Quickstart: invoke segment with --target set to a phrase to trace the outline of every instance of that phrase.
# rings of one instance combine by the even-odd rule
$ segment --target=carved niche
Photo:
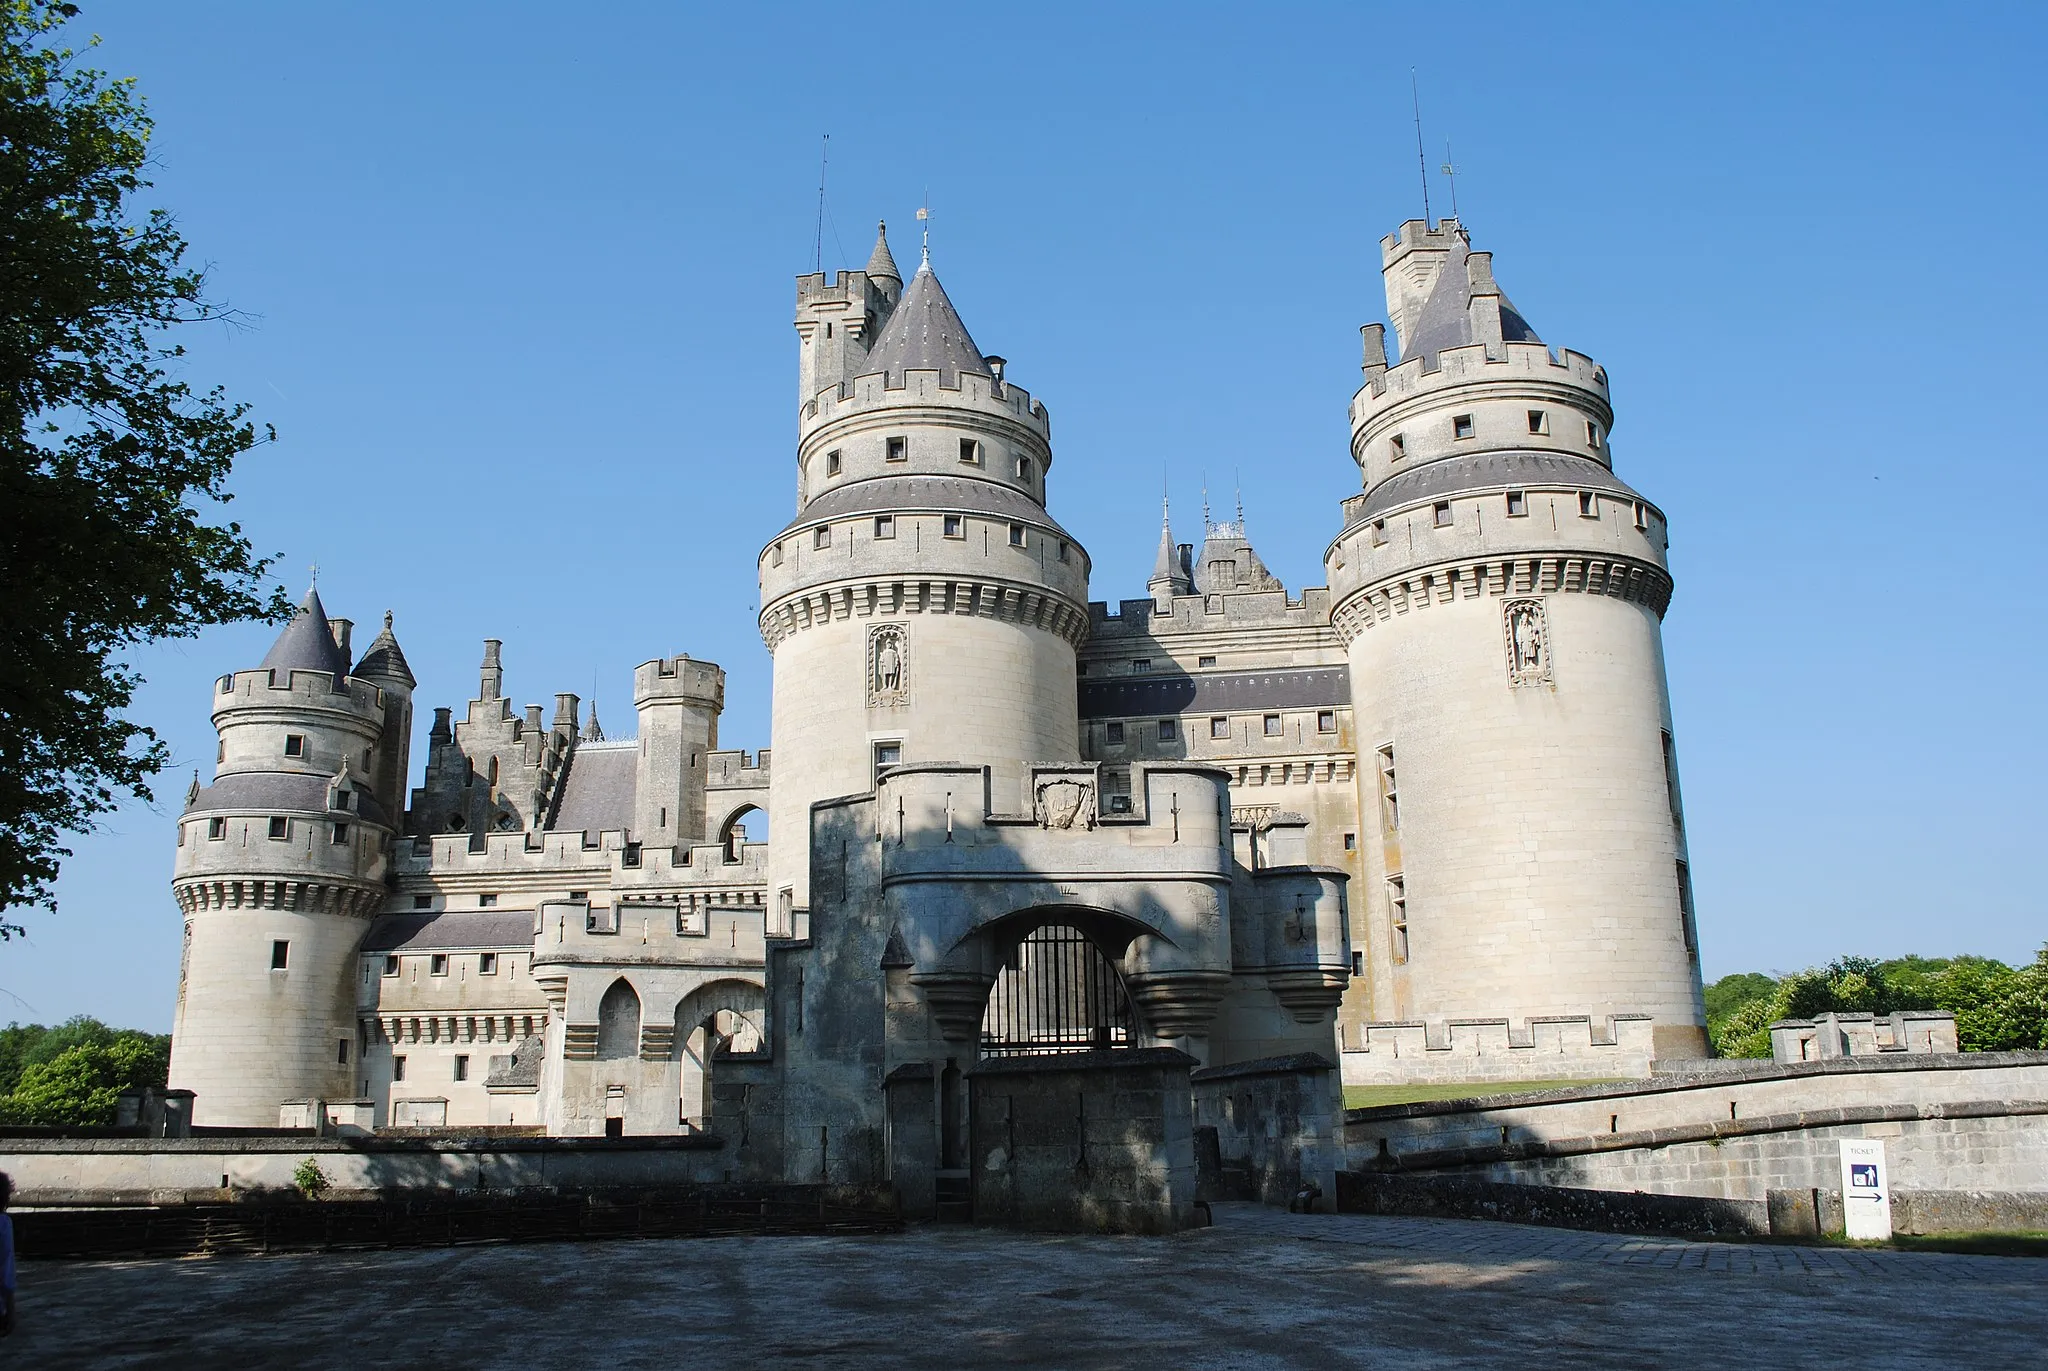
[[[868,673],[869,701],[872,706],[899,706],[909,703],[907,640],[904,626],[899,624],[879,624],[870,626],[868,633]]]
[[[1094,788],[1091,783],[1068,777],[1060,777],[1040,782],[1035,789],[1035,816],[1040,828],[1066,830],[1074,827],[1079,820],[1084,827],[1093,827],[1093,810]]]
[[[1504,630],[1509,680],[1512,687],[1537,687],[1553,684],[1552,654],[1544,602],[1539,599],[1513,599],[1504,603]]]

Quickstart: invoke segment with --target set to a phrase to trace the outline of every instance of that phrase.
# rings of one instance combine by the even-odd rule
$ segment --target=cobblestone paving
[[[499,1246],[216,1260],[23,1264],[21,1327],[0,1345],[0,1366],[64,1368],[598,1368],[903,1367],[947,1371],[1002,1367],[1321,1371],[1325,1368],[1757,1368],[1762,1371],[2042,1367],[2048,1363],[2048,1261],[1671,1241],[1452,1220],[1287,1214],[1248,1206],[1218,1206],[1217,1227],[1165,1239],[1057,1237],[947,1226],[865,1238],[750,1238]]]

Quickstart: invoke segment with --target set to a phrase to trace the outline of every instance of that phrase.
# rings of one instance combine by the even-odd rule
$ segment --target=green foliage
[[[282,593],[261,594],[264,569],[237,525],[208,523],[207,507],[229,499],[225,486],[234,458],[267,438],[220,390],[198,391],[172,374],[184,352],[164,338],[176,325],[234,317],[206,299],[204,273],[182,265],[187,246],[164,209],[136,212],[128,202],[143,189],[152,125],[132,84],[78,64],[58,34],[77,9],[61,0],[0,0],[0,292],[0,583],[8,590],[0,612],[0,909],[29,904],[52,908],[63,833],[87,830],[127,792],[144,799],[169,754],[153,730],[121,718],[140,679],[116,655],[139,642],[192,635],[202,626],[290,612]],[[20,930],[0,922],[0,938]]]
[[[1718,1054],[1730,1057],[1768,1058],[1771,1054],[1768,1024],[1781,1019],[1810,1018],[1823,1013],[1867,1012],[1882,1015],[1901,1010],[1938,1009],[1956,1014],[1959,1044],[1963,1051],[2048,1049],[2048,946],[2044,946],[2032,965],[2016,969],[1992,959],[1972,956],[1938,959],[1911,956],[1884,961],[1847,957],[1774,980],[1754,972],[1725,977],[1709,989],[1709,1031]],[[1744,989],[1752,993],[1746,1002],[1731,1004]]]
[[[170,1037],[111,1027],[84,1015],[55,1026],[10,1024],[0,1035],[0,1123],[54,1126],[105,1126],[114,1123],[116,1097],[125,1088],[150,1085],[162,1087],[167,1081]]]
[[[309,1156],[302,1160],[295,1169],[292,1177],[293,1183],[308,1200],[318,1200],[330,1187],[332,1183],[315,1158]]]

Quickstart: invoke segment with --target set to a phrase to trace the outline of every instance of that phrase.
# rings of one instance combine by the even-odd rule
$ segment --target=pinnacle
[[[878,221],[877,240],[866,268],[867,275],[872,278],[891,279],[901,282],[901,276],[887,242],[885,221]]]

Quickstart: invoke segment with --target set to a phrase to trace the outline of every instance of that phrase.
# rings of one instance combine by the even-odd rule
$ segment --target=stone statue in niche
[[[1083,827],[1093,827],[1093,786],[1086,782],[1070,778],[1057,778],[1039,783],[1035,792],[1036,819],[1041,828],[1066,830],[1073,828],[1078,820],[1085,820]]]
[[[868,640],[870,703],[881,707],[908,703],[907,650],[904,627],[895,623],[870,626]]]
[[[1538,599],[1509,600],[1504,607],[1504,622],[1510,683],[1515,687],[1546,685],[1552,683],[1551,653],[1544,602]]]

